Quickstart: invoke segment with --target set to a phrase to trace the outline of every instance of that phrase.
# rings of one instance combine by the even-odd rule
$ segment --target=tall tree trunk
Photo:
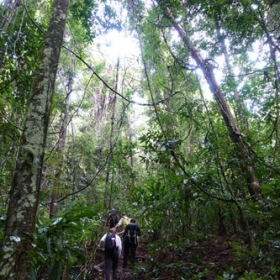
[[[13,19],[15,19],[18,11],[18,9],[21,4],[21,0],[5,0],[1,8],[2,12],[1,11],[0,24],[0,29],[7,30]]]
[[[250,194],[254,197],[257,195],[261,196],[260,192],[259,183],[254,171],[252,154],[245,142],[243,141],[242,136],[238,127],[234,119],[227,103],[215,78],[214,71],[214,67],[211,63],[211,61],[206,59],[204,60],[199,53],[195,48],[193,44],[185,30],[176,22],[169,8],[166,8],[163,12],[168,19],[175,30],[176,30],[188,49],[197,66],[201,69],[204,76],[207,81],[211,91],[215,98],[221,114],[223,118],[229,133],[230,138],[232,142],[235,146],[236,154],[240,162],[241,169],[246,179],[247,183],[247,187]]]
[[[62,160],[62,156],[65,146],[66,137],[67,133],[67,127],[69,116],[70,99],[70,95],[72,91],[73,83],[73,78],[71,75],[69,78],[67,89],[66,97],[65,112],[64,117],[62,123],[61,132],[57,145],[56,151],[59,155],[59,159]],[[55,215],[57,211],[57,204],[59,187],[59,183],[61,176],[61,168],[62,164],[58,164],[58,169],[55,175],[56,181],[54,184],[54,187],[52,191],[51,202],[50,206],[49,215],[51,217]]]
[[[19,154],[12,182],[5,231],[5,238],[3,250],[3,257],[0,269],[0,279],[15,280],[27,279],[28,269],[30,265],[30,261],[28,252],[31,248],[31,234],[35,231],[36,215],[38,203],[44,154],[49,118],[50,108],[52,100],[59,58],[63,40],[63,36],[66,22],[69,0],[55,0],[53,10],[44,44],[38,73],[32,89],[32,95],[22,136]]]
[[[239,120],[242,129],[246,131],[249,129],[248,121],[245,117],[245,110],[244,105],[240,98],[240,96],[237,89],[237,85],[235,80],[234,75],[230,61],[225,41],[225,35],[221,34],[221,29],[218,25],[218,23],[216,23],[217,29],[218,39],[221,45],[221,49],[225,59],[229,81],[231,82],[232,88],[234,95],[235,100],[237,109],[237,114],[236,114]]]
[[[0,4],[0,27],[1,33],[6,31],[10,25],[13,19],[14,20],[15,20],[18,14],[18,10],[21,4],[21,0],[7,0],[3,1],[3,4]],[[2,48],[0,50],[0,71],[3,67],[3,65],[5,61],[5,57],[8,49],[8,44],[3,44]],[[20,27],[15,29],[19,35],[20,31],[21,33],[21,27],[22,23],[21,23]],[[23,11],[22,18],[22,22],[24,21],[24,17],[25,11]],[[14,43],[15,45],[17,40],[15,40]]]
[[[107,170],[106,177],[105,185],[104,198],[104,214],[105,216],[107,209],[108,211],[108,207],[111,207],[112,193],[113,183],[112,185],[113,179],[113,177],[110,185],[110,174],[112,174],[111,167],[110,169],[113,158],[113,153],[114,145],[113,141],[114,139],[115,123],[116,105],[117,99],[117,95],[115,94],[113,99],[112,102],[112,106],[111,125],[109,143],[109,150],[110,154],[108,160]],[[116,92],[118,89],[119,66],[120,62],[119,57],[118,56],[117,63],[117,69],[115,81],[115,85],[114,88]],[[109,189],[109,185],[111,186],[110,191]]]
[[[273,129],[275,133],[274,149],[273,158],[273,166],[279,157],[279,153],[280,149],[279,145],[280,141],[279,126],[280,128],[280,101],[279,97],[280,85],[279,87],[280,80],[280,76],[279,63],[277,57],[277,53],[280,54],[279,38],[280,40],[280,24],[279,20],[280,4],[275,1],[270,1],[270,7],[266,17],[263,15],[260,16],[259,23],[266,37],[266,41],[269,45],[270,53],[270,57],[273,67],[273,78],[271,77],[269,72],[265,70],[264,75],[267,83],[271,78],[272,80],[275,91],[275,106],[274,104],[276,115],[274,123],[274,127]]]

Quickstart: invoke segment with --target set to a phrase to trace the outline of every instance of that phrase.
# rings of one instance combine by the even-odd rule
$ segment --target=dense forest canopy
[[[169,274],[171,279],[280,279],[279,250],[280,222],[279,151],[280,107],[279,103],[280,59],[280,2],[269,0],[252,1],[164,0],[71,0],[3,0],[0,5],[0,160],[1,260],[0,279],[98,279],[94,273],[94,264],[98,254],[97,246],[101,236],[107,230],[105,223],[109,210],[114,207],[119,214],[124,211],[131,217],[135,217],[143,232],[142,238],[150,260],[136,268],[137,279],[163,279],[162,272]],[[223,238],[231,249],[231,263],[221,265],[211,262],[207,267],[197,244]]]

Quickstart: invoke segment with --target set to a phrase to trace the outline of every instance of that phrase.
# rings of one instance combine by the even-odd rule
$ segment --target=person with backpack
[[[110,231],[104,234],[100,241],[100,247],[104,247],[105,266],[105,270],[106,280],[110,280],[111,278],[111,270],[112,272],[113,280],[117,280],[117,271],[119,258],[121,254],[122,248],[122,243],[120,238],[116,233],[116,229],[111,227]]]
[[[127,267],[128,258],[130,254],[131,263],[134,264],[135,262],[135,258],[137,246],[138,246],[139,238],[141,235],[140,227],[136,224],[136,220],[133,218],[131,218],[130,222],[126,227],[123,236],[124,253],[123,264],[123,268]]]
[[[122,217],[119,221],[115,227],[116,229],[120,227],[124,228],[123,229],[122,231],[117,234],[121,235],[123,234],[126,227],[130,222],[130,218],[125,215],[127,214],[123,212],[122,215]]]
[[[114,228],[117,224],[119,220],[115,209],[111,209],[110,212],[110,213],[107,219],[106,226],[109,226],[109,229]]]

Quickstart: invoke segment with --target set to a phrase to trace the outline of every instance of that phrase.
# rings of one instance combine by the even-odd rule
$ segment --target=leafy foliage
[[[97,8],[97,4],[95,0],[77,0],[73,2],[73,3],[69,8],[72,14],[74,20],[81,23],[81,26],[85,29],[86,33],[85,35],[86,35],[84,39],[88,41],[88,42],[92,42],[94,38],[95,34],[95,32],[93,29],[92,24],[94,16],[95,10]]]
[[[87,258],[86,250],[88,245],[91,243],[96,243],[100,225],[99,222],[99,215],[102,204],[96,205],[89,207],[84,205],[78,201],[74,201],[60,214],[50,220],[41,216],[39,218],[36,227],[36,233],[34,234],[33,249],[30,253],[32,256],[32,268],[30,272],[31,279],[38,279],[38,277],[46,277],[48,274],[48,279],[61,279],[61,277],[65,268],[71,273],[71,269],[76,265],[83,266],[90,262]]]
[[[95,253],[87,251],[87,244],[98,242],[108,208],[114,207],[135,217],[143,230],[143,238],[147,243],[152,265],[146,264],[144,269],[149,270],[149,279],[157,278],[163,270],[173,274],[174,279],[203,279],[215,275],[219,279],[270,279],[279,275],[279,120],[279,31],[278,18],[279,4],[268,1],[193,1],[155,1],[151,4],[146,1],[105,1],[78,0],[71,2],[69,23],[64,42],[70,52],[65,49],[61,59],[56,91],[52,106],[42,180],[40,203],[48,203],[52,193],[57,194],[60,211],[54,218],[48,218],[47,208],[40,208],[33,240],[31,279],[42,278],[59,279],[66,269],[70,278],[79,277],[77,271],[89,271],[89,264]],[[45,30],[50,6],[48,1],[41,7],[28,5],[29,16],[21,6],[13,25],[0,33],[1,54],[0,141],[0,155],[1,215],[6,212],[11,176],[15,164],[29,99],[44,34],[39,29]],[[167,8],[187,35],[204,61],[213,63],[213,72],[228,105],[241,130],[248,157],[243,163],[237,159],[237,146],[230,139],[215,99],[208,97],[209,89],[190,55],[192,50],[187,48],[170,23],[164,12]],[[137,39],[141,50],[140,56],[120,58],[118,63],[106,61],[108,54],[102,55],[103,48],[95,45],[96,40],[111,29],[123,30]],[[203,242],[222,235],[229,238],[233,259],[227,264],[209,263],[204,259],[209,249]],[[54,152],[61,133],[60,129],[65,110],[65,94],[70,75],[74,81],[65,148],[61,153]],[[260,196],[250,196],[246,183],[248,173],[240,166],[250,158],[260,187]],[[144,98],[146,106],[132,107],[130,101],[136,94]],[[241,103],[248,126],[243,126],[238,110]],[[144,115],[138,114],[143,107]],[[215,251],[216,256],[221,256],[219,251]],[[2,227],[1,239],[5,233]],[[145,115],[145,122],[140,118]]]

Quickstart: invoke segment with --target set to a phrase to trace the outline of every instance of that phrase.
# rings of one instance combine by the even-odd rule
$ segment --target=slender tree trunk
[[[3,4],[1,8],[2,12],[1,11],[0,24],[0,29],[7,30],[13,19],[15,19],[18,11],[18,9],[21,4],[21,0],[6,0],[2,2],[4,3]]]
[[[49,118],[50,108],[52,100],[54,87],[65,26],[66,22],[69,0],[55,0],[53,10],[44,44],[38,73],[32,89],[32,95],[21,141],[20,149],[16,167],[14,173],[10,193],[10,198],[5,229],[5,239],[3,247],[3,257],[0,269],[0,279],[15,280],[28,279],[28,270],[30,264],[30,260],[28,252],[32,248],[31,243],[31,236],[35,229],[36,217],[39,195],[44,154]]]
[[[273,77],[268,76],[270,75],[266,71],[266,75],[267,83],[271,78],[272,80],[275,91],[275,109],[276,115],[274,123],[275,140],[274,142],[273,165],[275,165],[275,163],[279,157],[279,147],[280,137],[279,133],[280,123],[280,102],[279,97],[280,85],[279,87],[280,79],[280,75],[279,64],[277,60],[277,55],[280,51],[279,41],[280,37],[280,26],[279,21],[280,3],[274,3],[274,1],[270,1],[270,8],[267,14],[267,19],[262,15],[259,23],[264,32],[266,37],[266,41],[269,45],[270,53],[270,58],[272,62],[273,66]],[[273,38],[277,38],[277,42],[275,39]]]
[[[203,72],[204,76],[207,81],[211,91],[216,99],[220,112],[223,118],[229,133],[230,138],[232,142],[235,146],[236,154],[240,162],[241,169],[246,179],[247,183],[247,187],[250,195],[254,196],[260,193],[259,182],[254,172],[252,154],[245,142],[243,141],[242,136],[238,127],[234,119],[227,103],[215,78],[214,71],[214,67],[209,60],[204,60],[194,46],[185,30],[176,22],[170,10],[171,9],[166,8],[164,12],[166,17],[168,18],[173,27],[178,33],[187,47],[192,57],[198,66]]]
[[[248,225],[244,212],[235,196],[229,180],[223,163],[221,159],[221,156],[219,152],[217,152],[216,157],[216,163],[219,170],[220,175],[225,183],[227,189],[231,195],[233,201],[237,208],[239,212],[240,220],[241,227],[244,232],[248,232]],[[212,119],[208,110],[208,108],[204,98],[200,84],[199,84],[199,88],[200,94],[204,104],[205,109],[206,109],[211,128],[214,133],[217,143],[219,143],[219,139],[218,135],[215,130],[214,123],[213,125]],[[218,210],[221,211],[223,206],[224,205],[220,204]],[[221,212],[218,212],[218,218],[222,218]],[[252,243],[253,245],[253,240],[249,240],[250,242],[250,247]],[[197,79],[198,83],[199,83],[198,78]],[[227,231],[226,227],[225,230]]]
[[[109,193],[110,174],[112,174],[111,168],[110,168],[112,160],[113,160],[113,153],[114,143],[113,143],[115,127],[115,116],[117,96],[115,95],[112,101],[112,107],[111,124],[110,137],[109,142],[110,156],[108,159],[108,163],[106,177],[105,185],[104,198],[104,216],[109,206],[110,208],[111,206],[112,192],[112,188],[113,186],[111,181],[111,184],[110,192]],[[118,88],[119,67],[119,65],[120,61],[118,57],[117,64],[117,68],[115,84],[114,88],[116,92]],[[110,194],[109,196],[107,195]]]
[[[62,161],[62,156],[65,146],[67,131],[67,127],[69,116],[70,99],[70,95],[72,91],[73,81],[73,77],[70,76],[69,78],[67,94],[66,97],[65,112],[63,120],[61,129],[61,133],[57,144],[56,152],[60,155],[59,157]],[[57,204],[59,187],[59,183],[61,175],[61,164],[58,164],[58,169],[55,175],[56,181],[56,182],[52,191],[51,203],[50,205],[49,216],[51,217],[55,215],[57,211]]]
[[[21,4],[21,0],[4,0],[2,5],[1,3],[0,6],[0,30],[5,32],[8,28],[12,22],[14,20],[15,20],[18,14],[18,10]],[[0,70],[2,69],[5,62],[5,56],[6,56],[9,44],[3,44],[3,45],[0,50]],[[24,20],[24,16],[25,12],[23,10],[22,19],[20,26],[16,28],[17,33],[18,35],[21,31],[21,27]],[[13,40],[13,44],[16,44],[17,40]]]
[[[232,68],[228,54],[227,48],[225,42],[225,36],[221,34],[221,32],[220,28],[216,22],[217,28],[218,38],[220,42],[221,46],[221,49],[225,59],[229,81],[231,83],[234,96],[236,102],[237,112],[236,116],[237,114],[242,129],[246,131],[249,129],[248,121],[245,117],[245,111],[243,103],[240,98],[240,96],[238,92],[236,83],[232,69]]]

